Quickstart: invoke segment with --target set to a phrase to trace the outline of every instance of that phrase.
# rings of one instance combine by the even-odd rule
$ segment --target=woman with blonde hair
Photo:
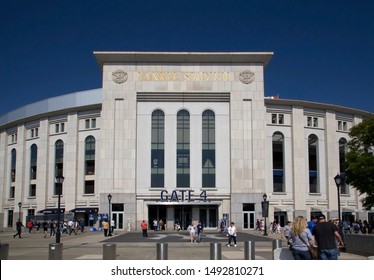
[[[312,246],[313,241],[313,237],[310,232],[308,228],[306,219],[302,216],[297,216],[294,220],[291,227],[291,232],[289,241],[292,249],[292,253],[296,261],[297,260],[311,260],[312,258],[309,250],[309,246]]]

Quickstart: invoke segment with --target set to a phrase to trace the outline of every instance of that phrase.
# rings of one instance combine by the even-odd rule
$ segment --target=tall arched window
[[[37,177],[37,153],[38,149],[36,144],[33,144],[30,149],[31,150],[30,155],[30,180],[35,180]]]
[[[95,138],[92,136],[88,136],[85,140],[85,175],[94,175],[95,173]]]
[[[347,140],[343,138],[342,137],[339,141],[339,169],[340,175],[344,178],[345,178],[345,166],[347,147]],[[341,183],[341,194],[349,194],[349,189],[347,185],[345,184],[345,180],[343,180]]]
[[[36,181],[35,181],[37,178],[37,155],[38,149],[36,144],[32,144],[30,148],[30,176],[29,193],[29,197],[35,197],[36,195]]]
[[[165,123],[165,116],[163,110],[155,110],[152,114],[152,121],[151,144],[151,187],[164,187],[164,145]]]
[[[177,156],[176,160],[177,168],[177,187],[190,187],[190,116],[188,110],[180,110],[177,115]]]
[[[55,143],[55,177],[58,176],[63,176],[63,166],[64,148],[64,144],[62,140],[57,140]],[[60,185],[63,185],[61,184],[55,183],[54,194],[55,195],[62,194],[62,189],[60,189]]]
[[[216,187],[215,178],[216,171],[215,166],[215,113],[211,110],[205,110],[202,115],[202,187]]]
[[[309,173],[309,193],[319,193],[318,180],[318,139],[316,135],[310,135],[308,138],[308,153]]]
[[[285,192],[284,183],[284,137],[282,133],[278,132],[277,132],[273,134],[272,139],[272,148],[273,170],[273,192]]]
[[[95,174],[95,144],[96,142],[94,137],[92,136],[88,136],[85,140],[85,175],[91,176]],[[86,194],[94,194],[95,192],[95,181],[92,177],[89,177],[85,179],[84,192]]]
[[[11,175],[10,173],[11,179],[10,190],[9,194],[9,198],[14,198],[15,196],[15,191],[16,173],[16,158],[17,154],[16,149],[12,149],[11,154]]]

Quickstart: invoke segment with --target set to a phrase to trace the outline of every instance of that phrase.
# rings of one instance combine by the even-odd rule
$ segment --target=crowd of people
[[[51,238],[55,236],[57,232],[58,228],[57,221],[52,220],[40,222],[40,221],[29,220],[26,224],[27,229],[29,234],[40,232],[42,228],[44,238],[50,237]],[[64,220],[60,222],[59,230],[61,235],[71,235],[73,232],[75,236],[76,235],[84,232],[85,226],[85,222],[83,218],[78,220]],[[17,234],[13,235],[14,239],[17,236],[22,239],[21,233],[22,235],[22,229],[24,226],[19,219],[16,224],[16,228]]]

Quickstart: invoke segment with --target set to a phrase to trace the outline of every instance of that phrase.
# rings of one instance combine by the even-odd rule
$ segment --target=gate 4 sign
[[[194,199],[195,193],[194,195],[194,190],[173,190],[170,195],[167,190],[162,190],[160,194],[160,197],[161,201],[180,202],[189,201],[187,202],[192,202],[196,200],[205,201],[207,200],[207,196],[206,191],[201,191],[199,198]]]

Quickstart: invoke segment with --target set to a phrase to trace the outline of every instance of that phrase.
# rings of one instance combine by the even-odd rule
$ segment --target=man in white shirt
[[[229,227],[228,228],[228,242],[227,246],[230,247],[231,245],[231,240],[235,241],[234,242],[234,247],[237,247],[237,243],[236,239],[237,235],[237,230],[234,224],[234,222],[231,222]]]

